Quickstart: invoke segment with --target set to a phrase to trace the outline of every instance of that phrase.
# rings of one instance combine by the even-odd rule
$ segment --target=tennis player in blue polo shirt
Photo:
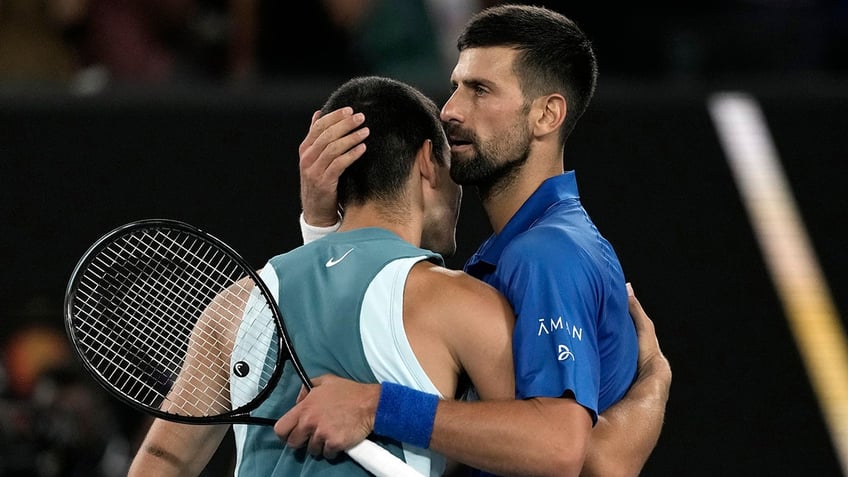
[[[624,395],[635,376],[638,351],[635,331],[629,314],[624,276],[617,256],[609,243],[599,232],[580,203],[575,175],[572,171],[546,180],[521,207],[502,230],[485,241],[466,264],[466,272],[492,285],[506,295],[518,318],[513,337],[517,398],[556,397],[571,394],[579,404],[592,411],[593,419]]]

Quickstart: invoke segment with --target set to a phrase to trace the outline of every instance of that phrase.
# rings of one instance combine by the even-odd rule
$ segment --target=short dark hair
[[[457,41],[459,52],[469,48],[505,46],[517,49],[519,53],[513,69],[520,81],[524,96],[529,100],[556,92],[564,95],[568,103],[567,114],[560,140],[565,141],[579,119],[585,111],[595,91],[598,73],[597,62],[591,42],[574,21],[557,12],[540,6],[503,4],[484,9],[470,19]]]
[[[416,153],[426,140],[432,140],[435,160],[440,164],[446,164],[446,140],[439,117],[439,109],[434,102],[412,86],[393,79],[377,76],[365,76],[351,79],[334,91],[322,108],[322,114],[347,106],[365,114],[365,126],[369,127],[370,133],[366,140],[366,152],[341,175],[338,186],[338,200],[341,205],[360,204],[368,200],[391,200],[398,197],[403,189],[414,162]]]

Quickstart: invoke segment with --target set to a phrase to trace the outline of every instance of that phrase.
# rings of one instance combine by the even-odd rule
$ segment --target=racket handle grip
[[[377,477],[423,477],[423,475],[405,462],[374,442],[367,439],[345,451],[349,456]]]

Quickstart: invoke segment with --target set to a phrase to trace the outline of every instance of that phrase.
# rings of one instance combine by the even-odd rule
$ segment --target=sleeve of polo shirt
[[[599,308],[598,301],[602,288],[592,261],[583,251],[560,233],[551,233],[538,229],[533,232],[516,238],[504,252],[498,265],[500,275],[506,282],[501,289],[506,291],[517,317],[513,343],[516,372],[516,394],[519,399],[538,397],[560,397],[569,391],[574,394],[576,401],[590,411],[595,423],[597,418],[600,376],[598,343],[597,338]]]

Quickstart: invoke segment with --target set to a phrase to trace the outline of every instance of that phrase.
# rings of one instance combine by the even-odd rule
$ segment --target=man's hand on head
[[[365,120],[363,113],[355,113],[351,108],[347,107],[333,111],[322,116],[318,110],[313,114],[309,132],[299,147],[301,198],[304,219],[308,225],[323,227],[335,225],[339,220],[337,187],[341,174],[365,152],[366,146],[363,142],[370,132],[367,127],[361,127]]]

